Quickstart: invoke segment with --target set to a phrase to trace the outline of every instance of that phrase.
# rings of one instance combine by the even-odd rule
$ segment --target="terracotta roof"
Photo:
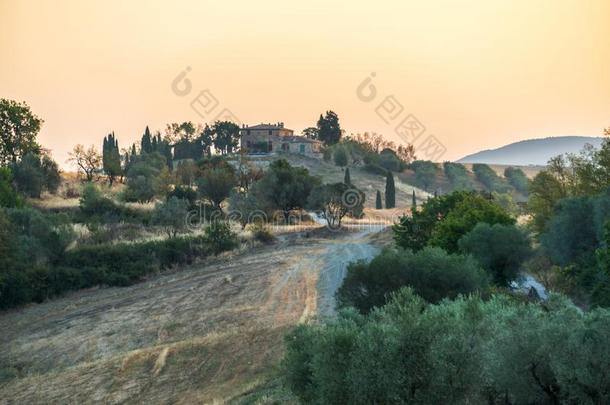
[[[251,126],[247,126],[241,129],[246,129],[265,130],[277,130],[281,129],[290,130],[290,129],[280,126],[276,124],[265,124],[261,123],[256,125]]]

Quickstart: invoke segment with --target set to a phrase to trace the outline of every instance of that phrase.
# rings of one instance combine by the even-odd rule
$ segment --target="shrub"
[[[466,168],[464,165],[458,163],[448,162],[444,162],[443,166],[445,174],[449,180],[454,190],[466,190],[473,189],[473,185]]]
[[[486,187],[488,191],[495,191],[501,193],[510,192],[511,188],[504,179],[500,178],[492,168],[485,164],[473,164],[472,169],[478,181],[479,181]]]
[[[446,216],[435,225],[431,233],[431,237],[429,241],[430,245],[440,247],[451,253],[458,252],[458,242],[461,237],[472,230],[478,223],[483,222],[491,225],[496,223],[507,225],[514,224],[515,220],[503,209],[492,201],[485,198],[477,194],[469,194],[461,201],[456,204],[454,208],[449,211]]]
[[[353,306],[364,313],[368,312],[374,307],[379,307],[384,305],[390,293],[405,286],[409,286],[419,295],[427,301],[435,303],[445,298],[454,298],[460,294],[485,291],[488,283],[487,275],[473,259],[464,256],[448,254],[441,249],[428,247],[416,253],[406,250],[386,250],[376,257],[370,263],[360,262],[352,263],[348,267],[345,279],[337,294],[338,302],[343,306]]]
[[[461,238],[458,243],[460,250],[465,253],[472,255],[491,276],[497,285],[507,287],[512,281],[517,279],[522,264],[531,254],[530,240],[525,232],[513,225],[493,224],[479,223],[468,233]]]
[[[425,190],[433,188],[436,182],[436,173],[438,168],[435,162],[429,161],[418,160],[411,163],[410,167],[415,173],[415,182],[417,186]]]
[[[107,220],[118,220],[121,213],[121,209],[114,201],[109,198],[104,196],[96,185],[92,183],[86,183],[82,190],[79,205],[81,213],[88,219],[95,218],[99,219],[103,218]]]
[[[393,153],[380,153],[378,161],[378,165],[385,169],[389,171],[397,172],[401,171],[402,163],[400,159]]]
[[[6,207],[10,208],[17,207],[21,206],[23,203],[21,198],[16,191],[13,186],[13,177],[12,173],[10,169],[5,167],[0,167],[0,207]]]
[[[333,157],[334,162],[336,166],[344,167],[347,166],[348,162],[348,155],[346,149],[340,145],[339,145],[334,148]]]
[[[255,240],[265,244],[269,244],[275,241],[275,237],[266,225],[261,223],[255,223],[249,226]]]
[[[305,403],[393,403],[440,404],[501,403],[514,404],[537,403],[608,403],[610,399],[610,381],[604,374],[610,365],[607,338],[610,334],[610,311],[600,309],[589,312],[581,311],[567,300],[556,296],[543,306],[522,303],[504,296],[496,296],[486,302],[475,296],[428,305],[410,290],[405,288],[394,294],[388,305],[365,316],[343,310],[335,321],[325,324],[314,323],[297,327],[286,338],[286,352],[283,369],[288,387]]]
[[[233,249],[238,246],[237,235],[232,231],[228,222],[220,221],[213,221],[204,230],[206,240],[209,244],[213,253],[216,254]]]
[[[364,170],[372,174],[374,174],[382,176],[386,176],[388,171],[384,168],[378,165],[378,164],[371,163],[367,163],[363,166],[363,170]]]
[[[522,194],[527,195],[529,186],[529,180],[525,174],[521,169],[511,167],[507,167],[504,171],[504,176],[513,187]]]
[[[185,232],[187,225],[187,216],[189,208],[189,202],[175,197],[171,197],[164,202],[156,204],[152,214],[151,222],[155,225],[162,226],[169,237],[175,237],[180,232]]]
[[[192,188],[188,186],[177,186],[166,195],[166,201],[174,197],[188,202],[190,208],[194,208],[197,198],[197,192]]]

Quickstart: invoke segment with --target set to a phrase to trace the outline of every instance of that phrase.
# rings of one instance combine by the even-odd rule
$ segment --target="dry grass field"
[[[372,256],[378,249],[373,245],[384,242],[384,237],[375,240],[370,231],[346,233],[309,232],[309,237],[294,235],[285,237],[274,245],[257,247],[249,251],[224,255],[205,265],[196,265],[128,287],[96,289],[77,292],[52,301],[0,313],[0,403],[203,403],[224,402],[237,398],[267,381],[276,369],[283,352],[283,337],[290,328],[317,315],[333,315],[334,293],[342,278],[347,262]]]

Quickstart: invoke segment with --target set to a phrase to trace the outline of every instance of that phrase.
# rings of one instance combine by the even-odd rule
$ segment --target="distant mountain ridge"
[[[603,137],[575,136],[560,136],[525,140],[509,144],[496,149],[485,150],[465,156],[457,161],[459,163],[479,163],[513,165],[546,165],[549,159],[560,154],[569,153],[578,153],[587,143],[599,148],[603,140]]]

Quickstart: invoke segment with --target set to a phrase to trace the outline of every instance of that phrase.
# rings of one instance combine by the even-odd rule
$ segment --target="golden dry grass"
[[[210,263],[159,276],[131,287],[95,289],[73,293],[57,300],[0,313],[0,379],[0,402],[25,403],[202,403],[223,402],[240,396],[266,381],[277,367],[284,349],[283,336],[295,325],[317,315],[320,297],[318,286],[320,270],[326,260],[348,260],[346,254],[352,250],[353,235],[336,234],[330,239],[293,237],[277,244],[225,255]],[[11,372],[16,378],[6,378]]]

